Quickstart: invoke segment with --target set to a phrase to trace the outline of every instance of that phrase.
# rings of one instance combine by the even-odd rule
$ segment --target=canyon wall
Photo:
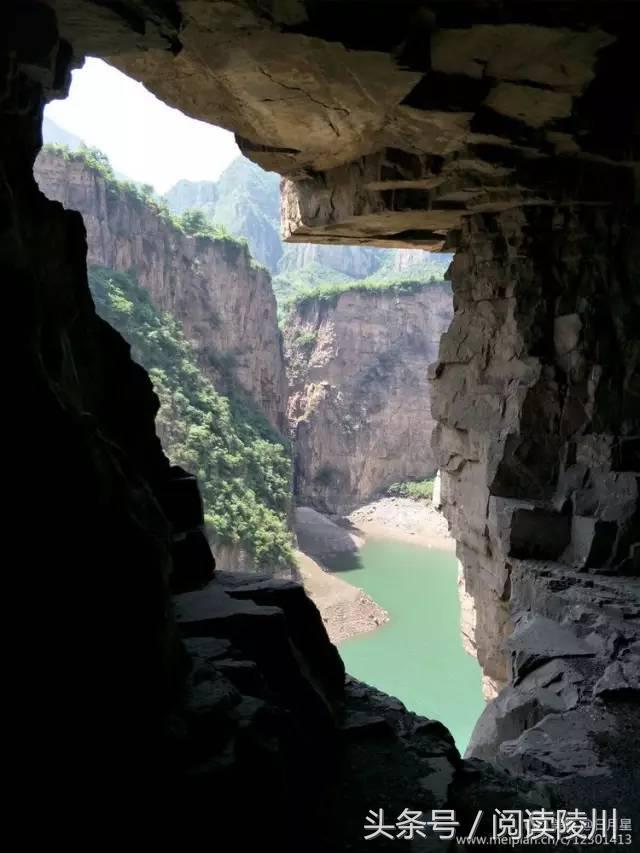
[[[17,816],[24,841],[86,845],[96,826],[132,837],[132,818],[145,840],[210,832],[224,849],[268,842],[284,849],[314,848],[309,827],[321,828],[318,850],[365,850],[362,826],[368,809],[383,808],[393,821],[403,808],[454,808],[466,829],[478,809],[550,807],[549,797],[527,781],[537,777],[554,788],[554,809],[611,808],[638,827],[638,518],[637,225],[638,106],[627,85],[638,76],[637,5],[616,2],[587,4],[376,3],[366,17],[351,3],[220,3],[27,0],[4,7],[0,49],[0,266],[7,281],[8,317],[19,333],[8,378],[17,385],[9,425],[7,526],[21,558],[7,576],[7,627],[14,642],[6,675],[13,715],[10,819]],[[461,246],[453,273],[456,315],[435,372],[434,414],[443,426],[435,445],[470,595],[485,595],[500,632],[505,618],[515,624],[506,651],[484,644],[484,664],[505,687],[474,733],[473,752],[512,769],[509,785],[530,792],[524,801],[500,789],[501,770],[459,759],[441,725],[408,715],[393,701],[352,683],[343,691],[339,664],[300,590],[251,588],[236,598],[216,583],[204,592],[205,571],[172,607],[167,584],[180,568],[172,531],[198,528],[198,502],[192,479],[173,476],[153,434],[154,395],[121,338],[95,316],[87,285],[84,229],[80,217],[41,196],[32,177],[44,101],[63,96],[82,55],[104,56],[189,114],[235,130],[249,156],[288,177],[289,232],[294,240],[404,246]],[[475,645],[491,632],[476,611]],[[377,839],[378,849],[396,849],[395,840]]]
[[[438,422],[433,443],[442,475],[442,503],[457,543],[467,601],[466,644],[476,652],[484,671],[487,694],[500,696],[486,708],[471,739],[470,755],[493,758],[512,772],[536,775],[541,767],[568,799],[589,799],[594,778],[600,779],[602,801],[613,807],[616,789],[604,791],[615,774],[619,787],[631,789],[632,767],[614,769],[616,756],[597,747],[602,732],[607,730],[612,750],[625,749],[640,683],[640,369],[640,304],[636,284],[640,272],[639,217],[630,210],[622,218],[608,209],[594,207],[583,210],[536,208],[470,218],[463,229],[463,247],[456,255],[451,270],[456,309],[452,325],[443,338],[433,384],[433,413]]]
[[[88,263],[125,272],[133,270],[138,280],[148,291],[156,307],[169,313],[179,321],[186,337],[193,345],[203,372],[210,377],[219,391],[242,390],[258,407],[278,430],[285,430],[287,384],[275,302],[268,273],[254,265],[246,247],[231,240],[187,236],[166,219],[162,218],[154,207],[91,167],[82,156],[68,156],[46,149],[39,154],[34,172],[42,191],[49,197],[82,214],[87,233]]]
[[[289,416],[295,447],[294,491],[298,502],[331,513],[347,512],[397,482],[412,479],[422,479],[434,475],[437,467],[430,444],[434,424],[430,409],[429,364],[437,358],[440,337],[448,326],[453,312],[450,285],[442,283],[381,290],[348,290],[331,297],[309,297],[295,303],[285,324],[285,343],[291,389]]]

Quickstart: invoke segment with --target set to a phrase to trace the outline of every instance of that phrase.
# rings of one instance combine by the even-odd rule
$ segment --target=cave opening
[[[160,403],[155,429],[170,463],[197,474],[208,540],[216,560],[218,577],[272,576],[300,581],[318,608],[350,674],[402,700],[409,710],[446,722],[462,752],[483,707],[479,667],[462,646],[455,546],[437,509],[428,372],[453,313],[451,290],[444,277],[452,255],[433,255],[417,250],[283,242],[280,238],[280,178],[243,158],[230,133],[198,122],[161,103],[135,81],[101,60],[89,58],[74,75],[67,99],[49,103],[43,118],[43,146],[33,171],[45,196],[81,213],[87,234],[88,282],[98,315],[125,337],[134,358],[149,374]]]
[[[283,849],[363,850],[377,820],[382,850],[406,836],[406,815],[448,814],[451,834],[441,837],[430,820],[428,848],[445,849],[471,828],[497,844],[503,810],[519,812],[526,842],[550,808],[557,842],[564,843],[569,811],[584,832],[633,849],[637,824],[640,571],[638,211],[638,104],[628,97],[628,79],[638,78],[637,3],[417,4],[378,0],[372,18],[332,15],[325,0],[216,3],[137,0],[10,0],[0,42],[0,266],[7,281],[8,319],[19,335],[9,378],[16,381],[10,428],[8,527],[18,550],[5,613],[12,640],[10,704],[15,707],[16,784],[22,835],[88,838],[97,826],[126,827],[131,815],[147,835],[176,828],[184,845],[216,828],[243,826],[242,843],[272,841]],[[430,375],[434,457],[442,477],[441,501],[460,559],[473,646],[491,694],[463,759],[444,725],[404,711],[392,697],[349,680],[315,608],[299,586],[278,578],[215,586],[207,528],[226,524],[231,538],[242,528],[262,554],[282,555],[281,526],[257,507],[260,492],[287,516],[287,443],[277,439],[276,410],[247,415],[247,395],[214,395],[197,380],[201,360],[221,382],[242,374],[247,392],[253,374],[234,350],[213,353],[187,346],[178,326],[164,323],[125,252],[122,272],[101,266],[96,273],[106,306],[127,318],[143,316],[148,333],[138,346],[164,356],[152,377],[132,359],[128,343],[95,312],[87,278],[87,241],[81,216],[40,193],[33,177],[44,105],[61,97],[84,56],[103,56],[168,102],[213,125],[229,126],[249,160],[283,176],[280,207],[286,235],[294,243],[456,251],[449,272],[455,310]],[[228,298],[238,286],[232,267],[254,282],[256,328],[279,317],[258,298],[263,276],[244,245],[190,215],[177,230],[197,280],[201,251],[225,270]],[[175,410],[193,417],[184,436],[185,465],[171,464],[156,435],[157,388],[171,389],[178,360],[181,395],[170,394]],[[172,220],[148,188],[121,181],[94,151],[93,171],[117,182],[101,197],[106,209],[116,209],[121,190],[141,211],[152,207],[165,226]],[[232,475],[217,505],[197,487],[210,457],[227,473],[250,472],[249,491]],[[230,327],[226,298],[215,316],[196,316],[191,332],[224,334]],[[203,460],[196,452],[214,410],[227,429]],[[317,469],[312,488],[325,499],[336,476],[332,459]],[[184,304],[178,276],[169,275],[169,310]],[[313,329],[304,327],[295,346],[315,349]],[[255,387],[272,400],[274,383],[262,372]],[[386,356],[368,378],[389,374],[394,359]],[[130,234],[131,217],[120,207],[119,235]],[[311,401],[323,406],[329,390],[317,382]],[[153,253],[152,241],[136,237],[136,252]],[[210,306],[211,293],[200,286],[198,307]],[[239,849],[237,837],[220,839],[221,849]]]

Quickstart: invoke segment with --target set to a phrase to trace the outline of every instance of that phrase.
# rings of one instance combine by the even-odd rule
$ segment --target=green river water
[[[330,567],[348,582],[363,589],[389,613],[390,621],[378,629],[341,643],[339,648],[348,673],[398,698],[412,711],[441,721],[450,729],[461,753],[465,750],[473,727],[484,707],[479,664],[462,649],[459,627],[459,605],[457,591],[457,563],[454,554],[396,541],[369,538],[359,552],[333,560]]]

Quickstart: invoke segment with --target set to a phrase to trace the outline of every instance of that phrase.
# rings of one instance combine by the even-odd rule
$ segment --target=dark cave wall
[[[165,459],[153,427],[157,401],[146,373],[131,361],[126,341],[95,315],[87,283],[85,230],[80,216],[43,197],[33,179],[33,163],[41,142],[41,116],[46,97],[63,94],[69,82],[70,47],[58,40],[54,13],[42,4],[13,8],[4,18],[0,62],[0,262],[5,285],[7,333],[17,332],[4,363],[9,381],[7,456],[9,475],[8,528],[16,548],[10,573],[8,626],[14,638],[16,670],[10,693],[16,714],[14,746],[19,754],[18,779],[50,791],[37,808],[61,821],[71,796],[77,814],[103,812],[108,804],[97,791],[120,779],[111,801],[117,802],[168,759],[158,749],[163,717],[174,702],[184,666],[168,606],[173,540],[178,531],[198,537],[198,508],[171,524],[173,494],[186,480]]]
[[[87,288],[82,220],[39,194],[32,173],[44,100],[64,91],[73,51],[58,39],[52,10],[39,3],[13,4],[5,18],[0,51],[0,263],[8,295],[7,330],[20,333],[7,358],[9,505],[8,531],[19,552],[4,575],[9,579],[6,616],[11,643],[9,693],[16,724],[9,730],[17,762],[13,788],[22,795],[23,832],[68,833],[115,822],[132,803],[139,819],[152,801],[151,832],[175,818],[182,789],[196,827],[210,830],[212,813],[225,816],[231,827],[249,801],[259,838],[275,814],[292,818],[293,836],[320,824],[315,806],[326,807],[327,849],[354,849],[368,807],[411,805],[419,789],[422,807],[475,806],[491,793],[489,808],[512,804],[497,771],[461,762],[443,726],[407,715],[391,700],[352,686],[341,710],[342,670],[314,608],[294,589],[194,594],[180,605],[189,654],[178,641],[167,594],[171,580],[181,591],[199,584],[212,569],[199,544],[199,504],[193,479],[169,468],[153,432],[156,401],[146,376],[130,362],[127,345],[95,316]],[[434,416],[442,423],[437,446],[445,476],[445,498],[471,593],[477,600],[477,653],[494,687],[509,683],[477,728],[472,752],[526,777],[557,775],[561,807],[604,806],[599,790],[635,822],[633,803],[640,640],[638,636],[638,423],[637,214],[627,205],[633,194],[626,166],[620,174],[624,194],[602,160],[583,172],[578,158],[555,165],[577,166],[565,185],[560,167],[551,171],[564,203],[575,189],[593,207],[538,206],[539,193],[530,207],[466,217],[453,270],[456,318],[442,345],[434,392]],[[69,31],[89,25],[96,54],[108,55],[115,43],[133,55],[143,43],[172,50],[172,29],[159,11],[168,4],[101,4],[60,2]],[[602,93],[586,114],[594,125],[602,116]],[[526,804],[537,809],[549,803],[538,789]],[[151,75],[143,55],[140,77]],[[604,86],[622,82],[618,71]],[[295,108],[311,109],[303,97]]]
[[[499,215],[470,217],[451,270],[455,307],[454,321],[442,341],[433,389],[437,452],[444,476],[445,508],[465,571],[466,587],[476,602],[476,646],[486,676],[500,684],[508,680],[507,665],[501,641],[510,631],[511,559],[553,560],[572,570],[638,575],[639,506],[638,499],[640,412],[640,298],[638,293],[640,224],[634,209],[531,207]]]
[[[487,697],[499,696],[487,706],[471,738],[468,755],[491,760],[517,775],[553,779],[556,793],[565,800],[612,808],[633,790],[634,758],[630,740],[640,682],[640,297],[640,217],[630,206],[533,208],[470,218],[462,231],[462,245],[451,267],[455,314],[452,325],[443,338],[433,380],[434,447],[441,465],[444,511],[450,522],[472,606],[463,610],[475,617],[463,628],[483,667]],[[601,748],[603,732],[607,732],[607,749]]]
[[[87,283],[85,231],[81,216],[42,196],[33,178],[33,163],[41,143],[40,124],[45,99],[65,92],[72,51],[58,40],[54,15],[46,6],[35,4],[7,15],[0,53],[0,262],[9,302],[6,315],[17,340],[8,354],[8,528],[15,548],[4,616],[11,650],[6,675],[10,739],[6,767],[11,777],[10,822],[15,823],[23,843],[63,842],[68,849],[85,849],[99,833],[100,842],[174,843],[183,851],[207,843],[226,851],[269,840],[284,851],[299,849],[299,841],[324,808],[328,841],[308,840],[308,850],[340,849],[343,839],[337,834],[343,800],[334,796],[344,668],[314,605],[294,583],[244,584],[234,577],[230,593],[220,583],[200,593],[214,566],[201,530],[202,511],[195,479],[169,466],[153,428],[158,403],[146,373],[131,361],[127,343],[95,314]],[[459,757],[445,728],[424,736],[427,753],[442,752],[453,770]],[[362,733],[376,741],[385,701],[374,715],[358,717],[355,751],[362,756]],[[393,709],[387,731],[399,739],[421,722]],[[357,794],[349,816],[359,822],[372,793]],[[366,704],[367,689],[356,690],[352,702]],[[348,788],[350,760],[345,760],[343,787]],[[415,767],[423,776],[431,770],[418,760]]]

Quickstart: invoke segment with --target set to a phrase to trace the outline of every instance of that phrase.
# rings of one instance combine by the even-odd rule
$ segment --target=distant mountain
[[[224,227],[234,236],[247,238],[252,256],[272,272],[276,272],[282,252],[282,246],[279,234],[279,176],[262,170],[246,158],[240,157],[233,161],[216,182],[204,182],[180,181],[166,193],[165,197],[171,210],[179,215],[189,208],[200,208],[211,220]]]
[[[73,150],[77,150],[83,145],[83,141],[78,137],[58,125],[46,116],[43,118],[42,131],[44,144],[55,144],[64,145]]]
[[[311,243],[291,243],[283,245],[283,253],[279,264],[278,273],[287,276],[312,266],[325,268],[330,276],[330,270],[358,279],[369,276],[378,270],[386,257],[385,250],[374,248],[351,246],[315,244]]]
[[[218,195],[217,185],[210,181],[193,181],[182,179],[165,194],[165,198],[172,212],[181,215],[188,209],[200,209],[211,219],[215,219],[215,208]]]
[[[166,195],[166,200],[173,213],[180,214],[191,208],[201,209],[212,221],[223,226],[234,236],[246,238],[254,258],[269,269],[273,277],[273,287],[279,302],[301,291],[327,284],[340,284],[365,280],[385,281],[406,278],[414,280],[442,279],[451,259],[450,255],[428,253],[418,250],[394,250],[363,247],[294,243],[283,243],[280,237],[280,209],[279,176],[265,171],[245,157],[239,157],[231,163],[216,182],[179,181]]]
[[[84,140],[63,128],[49,118],[44,115],[42,125],[43,145],[62,145],[72,151],[76,151],[88,147]],[[124,181],[128,181],[139,186],[144,186],[140,182],[132,180],[125,174],[117,170],[113,170],[114,176],[119,180]]]

